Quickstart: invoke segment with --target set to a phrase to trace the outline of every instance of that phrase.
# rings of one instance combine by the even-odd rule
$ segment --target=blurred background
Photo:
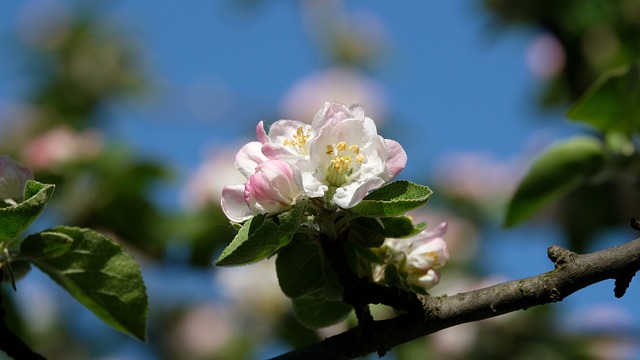
[[[640,1],[466,0],[387,2],[324,0],[199,0],[187,2],[26,0],[0,4],[0,153],[9,154],[34,170],[38,181],[57,184],[53,202],[32,230],[63,224],[95,228],[122,243],[141,265],[150,299],[148,344],[140,343],[107,327],[36,269],[18,283],[15,293],[3,287],[11,324],[33,348],[52,359],[263,359],[347,330],[349,322],[318,331],[302,328],[291,315],[288,299],[279,290],[272,260],[238,268],[215,268],[211,263],[235,233],[218,208],[222,186],[244,181],[232,166],[235,153],[245,142],[254,140],[257,121],[270,123],[283,118],[309,121],[326,100],[361,103],[383,136],[401,142],[410,160],[400,177],[430,186],[436,193],[426,207],[411,215],[432,224],[449,221],[448,241],[452,259],[433,294],[453,294],[552,270],[545,249],[555,243],[583,253],[612,246],[636,238],[628,228],[629,206],[611,183],[580,189],[524,226],[509,230],[501,227],[504,205],[533,158],[551,141],[591,130],[565,120],[565,111],[603,71],[636,59],[640,53]],[[560,303],[452,328],[394,349],[385,359],[640,359],[638,287],[634,282],[624,299],[613,298],[613,281],[591,286]],[[393,315],[388,308],[375,308],[377,319]]]

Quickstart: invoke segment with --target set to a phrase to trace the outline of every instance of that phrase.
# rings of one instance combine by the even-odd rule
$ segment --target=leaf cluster
[[[568,117],[572,120],[586,124],[596,130],[594,135],[580,135],[551,145],[535,160],[517,188],[508,206],[504,225],[514,226],[575,193],[586,199],[593,199],[593,195],[602,187],[615,187],[621,177],[636,177],[640,164],[640,157],[637,151],[637,137],[640,131],[640,63],[634,63],[605,72],[568,111]],[[604,207],[607,201],[597,201]]]
[[[244,265],[277,255],[276,269],[281,290],[292,300],[293,313],[301,324],[311,328],[325,327],[343,320],[353,310],[353,305],[345,302],[344,296],[347,278],[354,275],[368,281],[373,281],[372,267],[385,261],[374,253],[375,248],[380,247],[386,238],[400,238],[415,235],[427,226],[423,223],[415,225],[405,214],[409,211],[425,204],[433,192],[427,187],[403,180],[389,183],[371,192],[357,205],[349,209],[330,209],[316,199],[308,199],[300,202],[287,211],[272,215],[257,215],[243,223],[234,239],[223,251],[214,264],[221,266],[231,266]]]

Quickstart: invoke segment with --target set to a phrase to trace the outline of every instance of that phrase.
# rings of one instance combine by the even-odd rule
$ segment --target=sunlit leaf
[[[28,180],[25,186],[24,197],[24,201],[17,205],[0,208],[0,243],[5,242],[10,242],[17,238],[40,214],[50,199],[55,187],[54,185],[47,184],[43,184],[33,180]]]
[[[428,200],[432,192],[428,187],[403,180],[399,180],[387,184],[373,191],[369,194],[359,203],[350,209],[351,212],[362,216],[373,217],[391,217],[405,214],[408,211],[424,205]]]
[[[217,266],[234,266],[252,263],[268,257],[274,254],[281,248],[289,243],[293,235],[292,232],[282,230],[272,218],[268,218],[263,215],[256,215],[245,223],[229,245],[225,248],[215,263]]]
[[[142,340],[146,340],[146,320],[148,305],[146,290],[139,267],[132,257],[118,244],[93,230],[70,227],[57,227],[46,232],[50,239],[56,237],[60,239],[66,236],[73,241],[68,251],[56,257],[32,259],[32,263],[46,273],[80,302],[106,323],[118,330]]]

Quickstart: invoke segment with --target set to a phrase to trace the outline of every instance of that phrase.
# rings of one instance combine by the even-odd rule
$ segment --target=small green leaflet
[[[403,180],[399,180],[387,184],[373,191],[369,194],[359,203],[348,210],[353,213],[361,216],[372,217],[391,217],[405,214],[409,211],[425,204],[428,200],[432,192],[428,187]]]
[[[28,260],[47,274],[79,301],[107,324],[124,333],[144,341],[146,337],[146,319],[148,308],[146,289],[140,269],[134,260],[122,247],[106,237],[92,230],[72,227],[58,227],[27,237],[21,246],[21,256]],[[40,252],[37,248],[41,244],[43,248]],[[73,242],[67,245],[69,239]]]
[[[74,242],[73,238],[63,233],[54,231],[45,231],[30,235],[21,242],[20,247],[20,251],[17,257],[19,259],[35,260],[38,259],[48,259],[60,256],[69,251]]]
[[[281,248],[289,243],[294,233],[298,228],[305,211],[306,203],[302,203],[295,206],[288,211],[275,216],[257,215],[246,221],[232,241],[223,251],[215,263],[217,266],[234,266],[247,264],[261,260],[274,254]]]
[[[579,187],[604,164],[604,152],[602,143],[595,138],[584,136],[579,136],[552,146],[536,159],[531,168],[518,187],[508,206],[505,222],[505,226],[512,226],[524,221],[549,204]]]
[[[33,180],[29,180],[25,185],[24,196],[24,201],[16,205],[7,207],[0,208],[0,243],[8,243],[16,239],[40,214],[52,196],[55,186],[48,184],[43,184]]]

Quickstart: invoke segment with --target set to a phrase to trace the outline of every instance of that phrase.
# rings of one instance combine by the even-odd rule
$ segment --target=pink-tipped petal
[[[251,175],[255,173],[257,166],[269,159],[262,153],[262,144],[259,142],[251,142],[244,145],[237,154],[235,160],[235,164],[237,169],[248,179]]]
[[[385,139],[385,144],[387,149],[386,170],[387,181],[388,181],[394,178],[403,170],[406,165],[407,161],[407,154],[399,143],[393,140]]]
[[[249,219],[254,215],[249,208],[244,198],[244,184],[239,184],[237,185],[231,185],[223,187],[221,203],[222,210],[229,220],[239,223]]]
[[[264,122],[260,121],[256,127],[256,136],[259,142],[263,144],[264,144],[270,141],[268,136],[264,128]]]

